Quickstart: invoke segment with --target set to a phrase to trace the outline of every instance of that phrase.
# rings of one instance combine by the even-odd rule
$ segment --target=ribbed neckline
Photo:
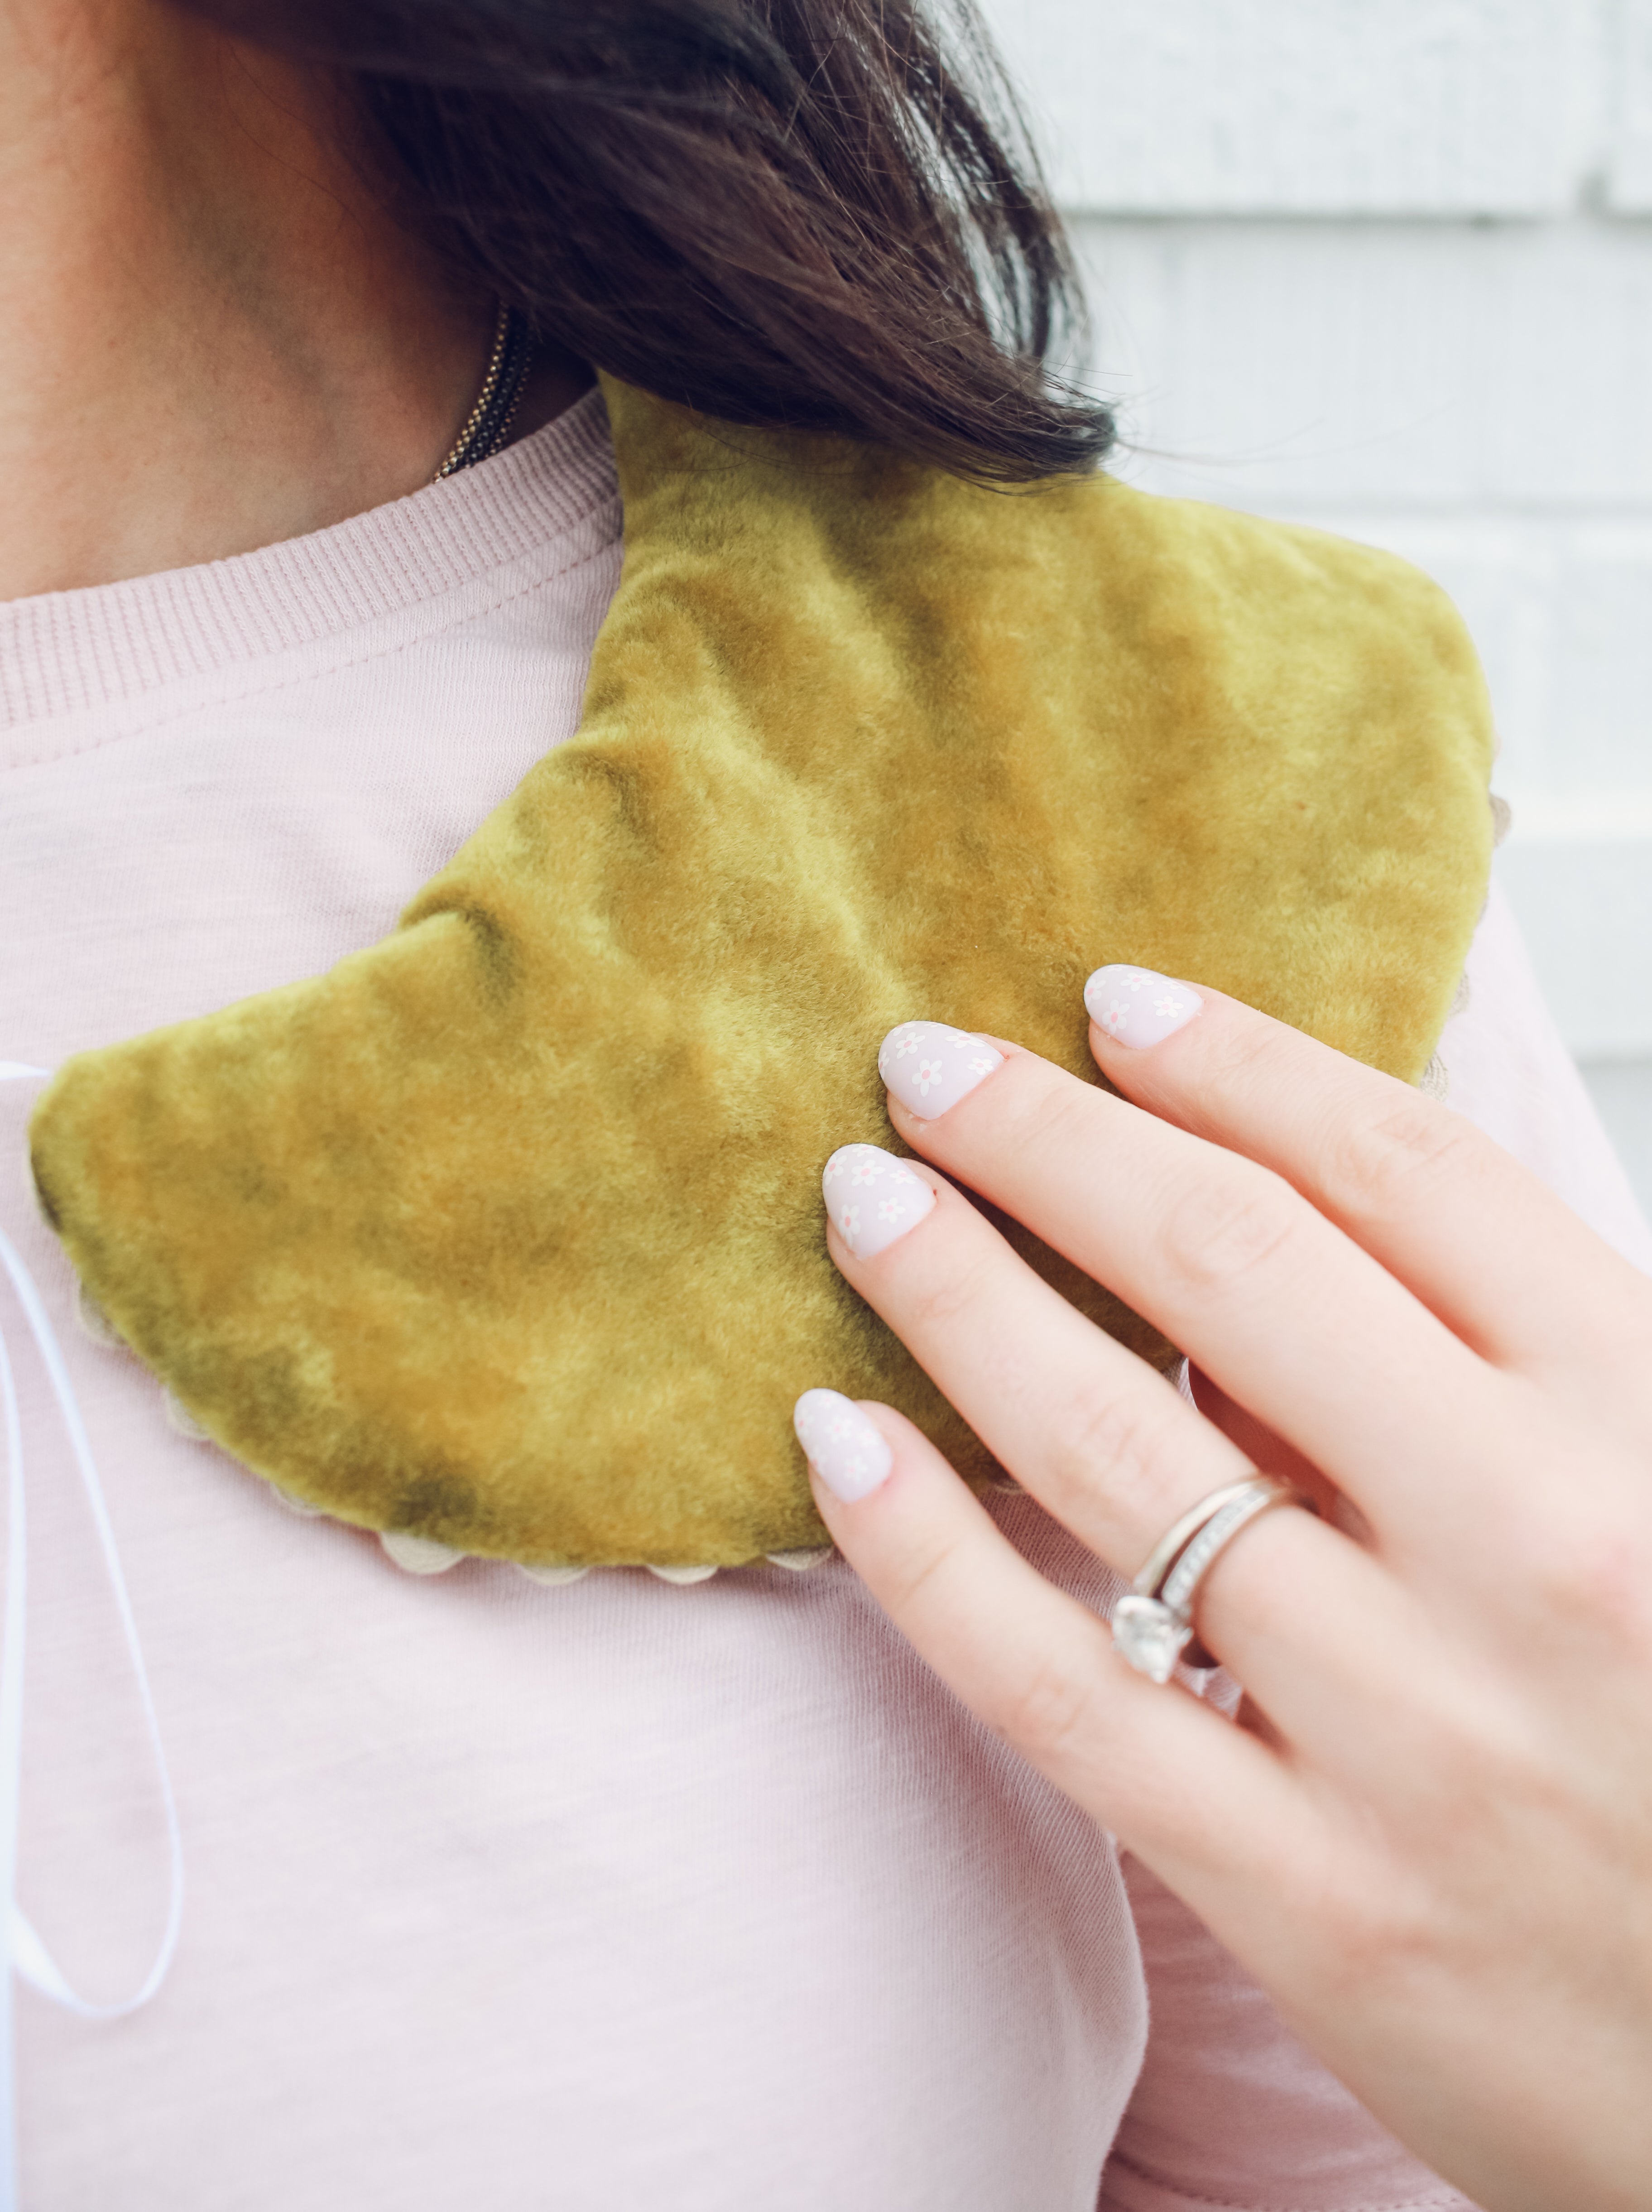
[[[616,495],[612,449],[601,393],[594,389],[539,431],[478,466],[325,530],[234,557],[82,590],[47,593],[0,605],[0,730],[133,699],[157,688],[304,646],[433,598],[569,534]]]

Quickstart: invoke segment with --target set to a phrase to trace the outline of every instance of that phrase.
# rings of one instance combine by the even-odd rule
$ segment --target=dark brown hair
[[[410,220],[549,337],[616,376],[731,422],[847,434],[987,481],[1012,483],[1090,469],[1114,439],[1108,410],[1051,379],[1049,356],[1082,326],[1066,243],[971,0],[947,0],[948,38],[920,0],[185,0],[236,35],[326,64],[351,78]]]

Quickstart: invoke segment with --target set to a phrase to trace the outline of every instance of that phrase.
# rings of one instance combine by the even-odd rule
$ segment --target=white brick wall
[[[1586,0],[996,0],[993,15],[1001,46],[1042,108],[1058,190],[1069,208],[1139,213],[1473,216],[1556,214],[1569,205],[1581,148],[1592,131],[1600,26]]]
[[[1652,0],[986,0],[989,17],[1021,78],[1081,248],[1098,326],[1092,376],[1122,407],[1136,481],[1325,526],[1394,548],[1439,576],[1462,607],[1485,659],[1505,746],[1497,781],[1515,806],[1516,831],[1500,863],[1575,1050],[1585,1056],[1652,1057]]]

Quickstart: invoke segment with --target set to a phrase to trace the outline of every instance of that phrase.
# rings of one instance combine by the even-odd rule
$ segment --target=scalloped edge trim
[[[399,1531],[379,1531],[378,1540],[387,1557],[401,1570],[415,1576],[431,1576],[446,1571],[467,1555],[449,1546]]]
[[[212,1442],[210,1433],[198,1423],[178,1398],[169,1390],[163,1390],[163,1408],[166,1420],[174,1431],[191,1442]]]
[[[362,1531],[374,1534],[386,1558],[403,1572],[423,1578],[445,1573],[467,1558],[478,1557],[487,1565],[514,1566],[518,1571],[541,1587],[566,1587],[592,1572],[634,1571],[634,1563],[536,1565],[487,1555],[472,1555],[439,1541],[398,1530]],[[834,1555],[835,1547],[829,1546],[772,1552],[726,1570],[720,1564],[642,1565],[646,1572],[671,1585],[686,1588],[708,1581],[721,1572],[766,1564],[795,1573],[811,1571]],[[83,1334],[102,1348],[123,1352],[128,1347],[77,1279],[74,1296],[74,1316]],[[216,1443],[170,1389],[160,1385],[164,1418],[176,1433],[191,1442]],[[280,1508],[304,1519],[332,1519],[325,1508],[298,1497],[262,1474],[258,1478]]]
[[[95,1300],[76,1277],[75,1284],[73,1309],[75,1320],[82,1334],[93,1342],[106,1349],[125,1350],[124,1340]]]

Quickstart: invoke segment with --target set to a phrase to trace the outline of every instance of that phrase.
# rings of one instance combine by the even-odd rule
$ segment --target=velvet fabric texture
[[[580,734],[539,764],[415,901],[392,936],[328,973],[68,1063],[40,1101],[32,1131],[36,1187],[88,1291],[203,1428],[250,1468],[342,1520],[533,1564],[730,1564],[823,1541],[788,1421],[795,1395],[819,1383],[902,1407],[972,1478],[993,1472],[983,1449],[827,1260],[817,1175],[835,1146],[890,1139],[874,1055],[890,1026],[918,1017],[1007,1036],[1091,1078],[1080,987],[1096,965],[1127,961],[1230,991],[1374,1065],[1416,1080],[1444,1020],[1484,896],[1491,844],[1489,710],[1472,647],[1444,596],[1399,561],[1335,539],[1090,478],[1007,493],[971,487],[872,450],[720,428],[622,386],[608,386],[627,523],[623,578],[597,644]],[[1162,1364],[1170,1351],[1147,1326],[1017,1230],[1035,1264],[1117,1335]]]

